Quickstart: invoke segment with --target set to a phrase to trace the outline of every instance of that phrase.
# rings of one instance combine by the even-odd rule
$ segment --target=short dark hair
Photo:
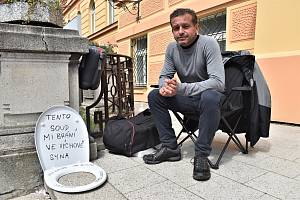
[[[197,16],[194,10],[187,8],[179,8],[175,10],[170,14],[170,23],[171,25],[171,20],[176,17],[181,16],[186,14],[190,14],[192,17],[192,21],[194,25],[197,24]]]

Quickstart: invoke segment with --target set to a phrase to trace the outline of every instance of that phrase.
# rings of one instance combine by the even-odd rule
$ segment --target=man
[[[208,161],[208,157],[211,151],[211,144],[216,131],[217,131],[220,119],[220,100],[224,89],[225,75],[219,46],[215,39],[202,35],[198,35],[198,29],[197,16],[193,10],[180,8],[174,11],[170,16],[170,22],[174,38],[176,41],[169,44],[166,51],[164,65],[161,72],[159,82],[159,89],[152,90],[148,96],[148,101],[150,109],[153,115],[156,126],[158,130],[161,143],[161,147],[153,154],[145,155],[143,158],[146,164],[156,164],[166,161],[177,161],[181,159],[181,154],[180,149],[177,144],[175,133],[172,127],[170,115],[168,110],[179,112],[192,112],[199,116],[199,134],[195,146],[195,151],[193,177],[196,180],[204,181],[210,179],[210,167]],[[175,72],[181,81],[179,83],[174,77]]]

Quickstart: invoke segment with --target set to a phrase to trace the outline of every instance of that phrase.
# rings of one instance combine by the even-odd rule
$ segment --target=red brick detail
[[[250,39],[254,39],[255,35],[256,18],[256,14],[257,8],[256,4],[252,4],[250,5],[249,5],[231,10],[231,26],[230,30],[231,34],[230,41],[236,41]]]
[[[171,30],[162,32],[156,33],[154,33],[149,36],[150,41],[149,44],[149,56],[159,55],[160,54],[164,54],[168,44],[172,41],[173,41],[173,36]]]
[[[142,18],[146,18],[145,17],[150,15],[158,11],[163,10],[164,4],[163,5],[163,0],[143,0],[141,3],[141,14]]]
[[[163,66],[163,62],[159,62],[161,63],[149,63],[148,74],[149,75],[148,78],[148,83],[149,85],[154,84],[158,84],[158,83],[160,72]]]

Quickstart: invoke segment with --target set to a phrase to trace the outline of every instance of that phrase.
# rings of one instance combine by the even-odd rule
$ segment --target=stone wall
[[[88,52],[88,42],[86,38],[80,37],[77,31],[54,28],[23,25],[17,25],[0,23],[0,122],[0,164],[1,172],[6,174],[0,177],[0,183],[10,183],[0,187],[0,195],[6,198],[10,198],[14,196],[25,194],[41,183],[41,171],[35,151],[34,136],[35,123],[41,113],[51,106],[56,105],[68,105],[79,111],[79,95],[78,72],[79,60],[81,55]],[[31,173],[23,173],[27,171]]]

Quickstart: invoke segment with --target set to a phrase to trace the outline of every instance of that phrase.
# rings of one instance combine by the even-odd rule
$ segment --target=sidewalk
[[[194,146],[192,141],[186,141],[182,147],[182,151],[183,159],[178,162],[167,162],[156,165],[147,165],[143,163],[142,158],[136,157],[129,158],[124,156],[114,155],[105,150],[99,151],[98,159],[93,162],[103,168],[108,173],[108,180],[104,185],[92,191],[76,194],[66,194],[53,191],[50,196],[54,199],[65,200],[93,199],[114,200],[135,200],[139,199],[148,200],[172,200],[183,199],[187,200],[198,199],[241,199],[270,200],[281,199],[288,200],[293,199],[298,200],[300,197],[300,127],[276,124],[271,124],[270,134],[270,138],[265,139],[261,138],[254,148],[249,147],[249,154],[240,154],[234,145],[230,145],[225,154],[218,170],[212,170],[212,175],[210,181],[202,182],[195,181],[192,177],[193,166],[190,162],[194,155]],[[212,160],[219,152],[228,135],[218,132],[213,142],[213,151],[211,157]],[[73,183],[86,181],[84,176],[74,177]],[[31,196],[15,198],[21,200],[37,198],[32,193]],[[179,131],[178,124],[175,123],[175,130]]]

